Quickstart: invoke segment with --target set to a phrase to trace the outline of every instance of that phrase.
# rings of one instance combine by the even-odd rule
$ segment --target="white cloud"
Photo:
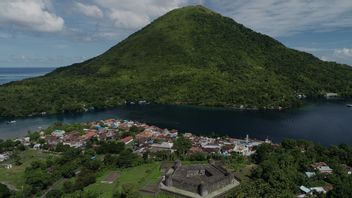
[[[156,18],[173,9],[192,4],[202,4],[236,20],[253,29],[274,36],[289,36],[298,32],[309,31],[330,31],[342,28],[352,28],[352,0],[337,0],[332,3],[331,0],[250,0],[245,1],[239,0],[234,1],[222,0],[85,0],[63,1],[41,0],[0,0],[0,27],[7,29],[14,28],[26,30],[45,32],[56,32],[64,29],[64,19],[56,14],[53,10],[58,9],[60,14],[67,14],[64,9],[70,6],[76,11],[81,13],[89,17],[104,19],[99,21],[99,25],[105,26],[104,30],[96,30],[100,33],[109,32],[130,32],[146,25]],[[90,27],[91,21],[79,21],[71,16],[66,16],[72,29],[72,24],[79,25],[82,32],[86,32],[88,27]]]
[[[94,0],[98,5],[104,8],[108,11],[108,17],[113,23],[116,27],[131,29],[141,28],[149,23],[154,19],[175,8],[178,8],[190,2],[186,0],[145,0],[141,1],[121,0]]]
[[[334,50],[334,54],[339,57],[352,58],[352,49],[350,48],[344,48],[340,49],[336,49]]]
[[[123,28],[138,28],[143,26],[149,23],[151,19],[150,20],[149,16],[137,13],[131,11],[121,10],[113,10],[115,11],[111,11],[109,15],[110,18],[113,22],[115,26]]]
[[[335,62],[347,64],[352,65],[352,48],[348,48],[330,49],[325,48],[321,49],[316,49],[318,50],[314,51],[314,54],[322,60],[327,61],[335,61]]]
[[[49,11],[49,7],[51,6],[50,1],[46,0],[1,0],[0,5],[0,26],[4,26],[22,29],[34,31],[45,32],[56,32],[61,31],[64,27],[64,19],[60,17]]]
[[[338,0],[334,1],[326,0],[257,0],[240,1],[210,0],[205,0],[206,3],[215,8],[222,13],[233,18],[237,21],[255,30],[274,36],[287,36],[298,32],[307,31],[329,31],[337,28],[352,27],[352,0]]]
[[[223,14],[232,18],[248,27],[271,36],[289,36],[296,33],[307,31],[330,31],[341,28],[352,27],[352,0],[337,0],[333,3],[329,0],[253,0],[243,1],[239,0],[235,1],[221,0],[140,0],[136,1],[128,0],[92,0],[91,3],[96,5],[103,9],[106,14],[106,21],[111,23],[120,30],[128,29],[133,30],[140,28],[146,25],[156,18],[173,9],[192,4],[202,4]]]
[[[321,56],[320,59],[324,61],[331,61],[330,58],[329,58],[325,56]]]
[[[75,2],[75,6],[76,10],[87,16],[97,18],[102,18],[104,16],[103,12],[99,7],[95,5],[91,5],[85,4],[79,2]]]

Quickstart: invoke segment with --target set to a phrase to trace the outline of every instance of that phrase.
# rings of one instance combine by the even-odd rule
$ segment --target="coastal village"
[[[30,135],[15,140],[31,150],[38,151],[53,149],[59,145],[64,145],[84,151],[87,145],[94,140],[106,142],[122,142],[124,145],[132,150],[134,154],[141,156],[149,155],[154,153],[163,152],[171,154],[175,152],[174,142],[181,136],[191,141],[191,146],[187,152],[188,154],[201,153],[205,155],[216,154],[222,156],[238,155],[247,158],[256,153],[256,148],[264,143],[277,147],[281,145],[272,143],[269,139],[263,140],[250,139],[247,135],[244,139],[240,139],[229,137],[210,137],[188,133],[181,133],[177,130],[173,129],[166,129],[144,123],[129,120],[111,119],[96,121],[82,124],[82,130],[72,130],[68,131],[52,128],[35,132],[40,136],[33,140]],[[240,184],[240,179],[237,178],[222,165],[217,163],[211,162],[207,165],[180,165],[182,162],[177,162],[166,165],[162,165],[163,169],[163,175],[157,190],[162,190],[187,197],[216,197],[220,192],[222,193]],[[317,162],[309,166],[311,167],[304,172],[307,179],[317,177],[334,174],[334,170],[325,162]],[[325,194],[332,190],[334,186],[328,183],[320,186],[296,186],[300,193],[296,197],[308,197],[318,194]],[[0,154],[0,164],[2,169],[12,169],[15,165],[7,162],[12,157],[12,152],[4,152]],[[205,181],[201,183],[190,183],[192,187],[183,185],[188,182],[176,178],[192,177],[195,176]],[[211,178],[206,177],[207,171],[222,179],[220,184],[213,183]],[[352,175],[352,167],[346,166],[346,174]],[[102,182],[107,185],[113,183],[113,180]],[[94,148],[100,145],[90,145]],[[205,188],[204,183],[208,182]],[[216,188],[213,186],[221,186]]]
[[[83,148],[89,140],[95,138],[99,141],[119,140],[127,145],[131,145],[135,153],[142,155],[143,153],[148,152],[168,151],[172,154],[174,152],[173,145],[174,140],[178,137],[179,133],[177,130],[162,129],[156,126],[150,125],[143,123],[126,120],[107,119],[97,122],[90,122],[86,124],[90,128],[83,129],[84,132],[74,131],[67,132],[67,131],[57,129],[48,134],[43,131],[39,132],[41,140],[45,140],[43,145],[37,141],[33,141],[28,137],[21,138],[16,140],[34,149],[41,149],[45,143],[49,148],[61,144],[76,148]],[[271,141],[267,139],[263,141],[261,140],[250,139],[247,134],[246,139],[239,139],[227,137],[215,137],[198,136],[190,133],[181,134],[192,141],[191,153],[218,153],[224,155],[231,155],[231,153],[237,153],[244,156],[249,156],[255,153],[255,147],[264,143],[271,143]],[[130,131],[131,127],[141,131],[133,136],[130,135],[124,136],[122,132]]]
[[[271,1],[163,0],[0,0],[0,147],[0,198],[352,198],[352,0],[311,0]]]

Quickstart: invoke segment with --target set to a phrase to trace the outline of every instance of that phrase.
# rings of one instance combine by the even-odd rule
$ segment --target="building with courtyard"
[[[225,194],[230,190],[239,185],[239,182],[235,179],[234,174],[230,172],[219,162],[211,160],[208,164],[196,164],[182,165],[180,161],[176,161],[173,166],[168,169],[165,174],[160,185],[160,189],[168,192],[174,194],[179,195],[185,197],[197,198],[199,197],[204,198],[208,198],[217,197]]]

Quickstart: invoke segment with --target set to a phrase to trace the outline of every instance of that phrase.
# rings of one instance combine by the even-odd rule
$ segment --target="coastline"
[[[259,139],[265,139],[267,136],[275,142],[279,142],[286,138],[299,139],[306,139],[327,146],[331,144],[351,144],[349,130],[352,126],[349,121],[351,117],[351,108],[346,107],[345,103],[340,101],[321,101],[323,102],[310,103],[299,108],[279,111],[252,111],[238,110],[215,107],[205,107],[178,105],[125,105],[117,108],[106,110],[97,110],[85,113],[68,113],[56,115],[25,117],[12,119],[8,118],[0,118],[0,138],[4,139],[9,138],[21,137],[27,134],[27,131],[31,131],[38,130],[38,126],[43,128],[54,123],[78,123],[115,117],[122,119],[126,119],[140,121],[157,125],[166,128],[174,128],[183,131],[191,131],[197,134],[203,135],[218,134],[222,136],[227,135],[244,138],[246,134]],[[5,123],[11,120],[15,120],[18,122],[12,126]]]

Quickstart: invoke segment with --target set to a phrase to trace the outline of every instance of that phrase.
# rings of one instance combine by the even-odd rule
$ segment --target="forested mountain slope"
[[[158,103],[169,104],[187,104],[234,107],[265,108],[292,107],[298,104],[297,94],[302,93],[310,97],[322,96],[327,92],[336,92],[343,96],[352,97],[352,68],[346,65],[322,61],[310,54],[287,48],[279,42],[265,35],[253,31],[229,18],[220,15],[202,6],[190,6],[171,11],[130,36],[101,55],[84,62],[60,68],[45,76],[29,79],[0,86],[0,116],[21,116],[43,112],[54,113],[65,111],[80,111],[88,107],[106,108],[113,107],[128,101],[134,101],[145,100]]]

